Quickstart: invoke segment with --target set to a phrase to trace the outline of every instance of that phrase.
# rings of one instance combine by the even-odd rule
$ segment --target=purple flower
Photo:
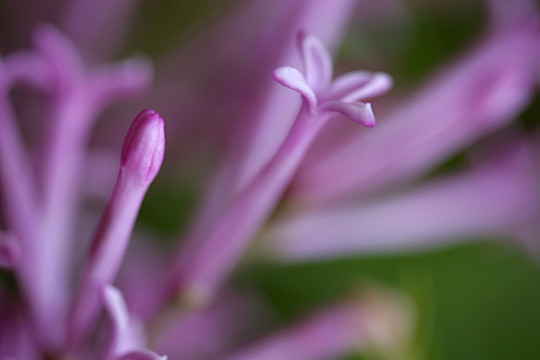
[[[154,71],[148,61],[139,57],[101,66],[123,42],[135,4],[81,0],[50,5],[56,25],[38,24],[49,15],[23,11],[20,21],[22,38],[32,29],[32,44],[24,50],[8,51],[0,60],[0,226],[0,271],[12,273],[18,288],[0,294],[0,359],[33,360],[41,359],[164,360],[170,358],[248,360],[337,358],[355,350],[382,358],[408,357],[415,329],[415,311],[405,296],[373,284],[363,286],[363,293],[327,305],[289,327],[255,339],[271,312],[259,295],[229,286],[228,279],[245,257],[256,262],[260,253],[272,260],[297,262],[359,254],[413,251],[484,237],[511,239],[534,249],[540,205],[535,146],[522,132],[507,127],[530,102],[538,82],[538,20],[525,1],[513,5],[491,2],[492,29],[474,50],[433,77],[415,93],[373,100],[393,87],[393,79],[384,72],[354,71],[335,76],[331,52],[339,45],[353,10],[353,0],[255,1],[239,5],[224,23],[216,21],[188,50],[175,50],[166,61],[156,61],[156,85],[145,99]],[[139,230],[136,221],[143,200],[162,167],[165,149],[164,119],[150,108],[136,115],[118,152],[102,151],[103,142],[122,143],[113,120],[132,117],[131,105],[113,107],[101,129],[94,125],[108,107],[135,96],[137,110],[149,103],[167,117],[168,162],[161,172],[170,177],[176,168],[189,172],[186,159],[196,159],[211,142],[217,164],[186,233],[177,235],[172,248],[159,242],[160,234]],[[465,149],[470,164],[455,173],[425,177],[445,159]],[[365,4],[366,18],[397,9],[395,3]],[[40,116],[40,131],[30,137],[24,124],[26,111]],[[98,217],[88,208],[88,196],[104,203]],[[39,95],[40,103],[29,103],[26,95],[11,92],[20,88]],[[496,130],[502,135],[478,143]],[[344,117],[364,127],[348,127]],[[203,128],[210,137],[205,141],[198,132]],[[242,24],[245,20],[253,23],[248,32]],[[377,127],[371,101],[376,101]],[[27,0],[27,6],[39,7],[38,2]],[[110,30],[123,23],[123,31]]]

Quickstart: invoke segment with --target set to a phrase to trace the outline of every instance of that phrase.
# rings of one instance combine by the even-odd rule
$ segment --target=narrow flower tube
[[[228,352],[236,342],[244,336],[248,336],[269,316],[268,309],[260,303],[258,298],[244,293],[239,293],[222,292],[217,300],[203,310],[186,313],[185,309],[177,309],[167,312],[167,315],[162,317],[152,334],[154,348],[174,359],[210,359],[219,358],[221,354]]]
[[[279,149],[270,161],[238,195],[227,209],[206,234],[201,237],[198,246],[187,248],[176,264],[169,289],[173,294],[179,290],[190,302],[198,305],[205,304],[215,293],[230,272],[250,241],[269,216],[279,200],[309,148],[323,126],[335,113],[346,113],[354,121],[369,127],[374,126],[374,116],[369,105],[361,102],[364,98],[378,95],[388,90],[392,84],[391,79],[388,75],[380,73],[366,73],[366,78],[339,92],[331,91],[336,84],[331,82],[332,66],[330,55],[320,40],[314,36],[302,34],[298,35],[298,44],[304,63],[304,74],[292,67],[277,68],[274,72],[274,79],[284,86],[300,93],[303,98],[303,104],[289,133]],[[371,86],[373,81],[378,82],[376,87]],[[385,81],[376,81],[382,77]]]
[[[136,66],[133,62],[86,72],[83,62],[72,43],[52,26],[40,26],[34,33],[34,50],[12,55],[12,59],[6,62],[7,79],[13,83],[22,82],[48,94],[51,103],[45,117],[48,121],[46,127],[47,131],[39,143],[44,147],[37,151],[40,161],[35,174],[30,174],[19,186],[35,179],[36,187],[41,191],[39,217],[34,218],[32,211],[26,211],[25,232],[34,227],[38,228],[31,238],[33,243],[25,252],[28,259],[26,263],[32,264],[32,274],[27,277],[34,280],[33,291],[36,295],[40,316],[48,318],[41,323],[64,318],[71,270],[70,252],[79,199],[78,191],[80,170],[88,137],[99,112],[113,100],[136,94],[149,82],[148,66]],[[59,326],[57,331],[40,330],[49,347],[56,347],[65,342],[65,328]],[[22,206],[26,203],[25,198],[32,194],[33,190],[28,190],[26,195],[19,197]],[[7,151],[3,153],[17,156],[17,151]],[[24,244],[26,236],[19,236]]]
[[[149,186],[159,171],[163,159],[165,142],[164,135],[164,123],[160,116],[152,110],[144,110],[135,119],[128,132],[122,149],[121,164],[117,180],[113,191],[102,214],[95,234],[92,240],[87,262],[84,268],[80,286],[70,316],[70,324],[71,346],[80,346],[80,342],[87,333],[100,307],[100,292],[103,287],[113,281],[121,262],[138,212],[144,196]]]
[[[302,202],[311,204],[345,198],[351,195],[361,196],[380,191],[401,182],[417,179],[442,160],[481,137],[509,123],[529,102],[533,94],[535,81],[532,75],[536,65],[538,37],[536,24],[524,21],[519,27],[496,33],[473,53],[442,73],[410,99],[406,101],[385,118],[380,119],[377,130],[366,136],[360,134],[342,145],[312,158],[308,157],[294,180],[292,187],[293,194]]]
[[[507,158],[492,159],[491,163],[470,173],[432,182],[418,187],[401,195],[386,199],[357,203],[342,203],[316,210],[303,212],[278,222],[269,229],[261,246],[267,246],[278,258],[296,261],[311,260],[359,254],[381,253],[431,248],[453,244],[461,240],[476,238],[508,237],[532,220],[538,213],[539,194],[536,181],[524,159],[529,156],[525,147],[518,152],[510,152]]]
[[[226,357],[227,360],[271,360],[278,359],[315,360],[333,358],[345,355],[361,342],[362,336],[362,318],[355,308],[337,307],[316,315],[292,328],[271,336],[236,354]]]

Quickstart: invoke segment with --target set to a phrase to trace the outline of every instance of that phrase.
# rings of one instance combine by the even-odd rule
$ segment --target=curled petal
[[[139,350],[140,351],[135,351],[116,358],[115,360],[167,360],[167,356],[161,356],[151,351]]]
[[[115,286],[107,285],[103,291],[103,298],[104,304],[111,322],[111,331],[107,338],[108,341],[103,358],[108,359],[115,358],[123,354],[135,354],[132,356],[143,356],[142,359],[160,359],[162,358],[153,353],[143,349],[145,339],[144,334],[139,322],[133,321],[128,312],[127,305],[121,292]]]
[[[320,108],[321,111],[330,112],[337,112],[342,114],[350,119],[355,122],[367,127],[371,127],[375,126],[375,118],[370,103],[349,103],[338,101],[330,101],[323,104]]]
[[[299,92],[305,99],[308,103],[311,110],[313,111],[317,105],[317,98],[314,91],[312,89],[308,84],[306,80],[300,71],[294,68],[286,66],[274,70],[273,75],[274,79],[282,85],[295,91]]]
[[[317,37],[300,32],[298,36],[298,45],[300,49],[300,53],[304,64],[304,68],[307,82],[313,89],[320,90],[324,89],[330,85],[332,77],[332,59],[325,46]]]
[[[0,233],[0,268],[12,268],[18,261],[21,255],[22,250],[19,242],[10,234]]]
[[[393,81],[390,75],[380,72],[375,73],[363,72],[354,72],[352,73],[348,73],[336,78],[332,86],[331,95],[333,99],[335,99],[347,102],[353,102],[375,97],[387,92],[393,86]]]
[[[69,91],[75,86],[79,85],[83,79],[83,65],[73,44],[60,32],[51,26],[43,25],[38,28],[34,35],[34,42],[36,47],[50,64],[51,68],[51,75],[53,80],[57,87],[57,90],[63,93]]]

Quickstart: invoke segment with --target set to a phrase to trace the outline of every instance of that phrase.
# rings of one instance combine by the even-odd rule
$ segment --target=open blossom
[[[9,47],[0,58],[0,281],[0,302],[0,360],[145,360],[188,359],[269,360],[325,360],[360,352],[368,359],[420,358],[414,336],[421,319],[414,303],[399,291],[361,280],[348,294],[327,298],[317,310],[304,312],[282,329],[275,325],[276,312],[258,291],[233,284],[232,276],[246,262],[260,260],[261,251],[267,261],[296,263],[370,254],[411,252],[486,238],[509,239],[532,252],[537,248],[539,204],[537,147],[528,134],[511,125],[533,100],[539,77],[539,26],[534,7],[525,0],[510,5],[490,0],[491,31],[465,56],[431,77],[414,93],[400,89],[383,97],[395,85],[384,61],[372,71],[344,71],[333,59],[355,10],[353,0],[251,1],[230,7],[226,21],[217,21],[186,49],[172,51],[168,60],[151,62],[139,56],[116,62],[104,61],[120,49],[138,4],[79,0],[68,3],[55,2],[42,14],[22,11],[19,34],[23,47]],[[164,186],[154,179],[197,170],[207,151],[215,156],[213,175],[196,181],[206,186],[186,229],[172,236],[140,229],[136,221],[148,192]],[[410,22],[404,7],[394,0],[385,0],[376,5],[360,2],[364,18],[394,16]],[[462,151],[467,164],[450,174],[444,172],[429,176],[442,162]],[[98,149],[109,141],[117,145],[118,151]],[[5,8],[17,15],[21,5],[14,3]],[[155,214],[163,218],[169,211],[164,204]],[[129,98],[134,103],[121,107],[118,103]],[[38,1],[21,1],[39,9]],[[96,126],[103,113],[108,121]]]
[[[391,87],[392,81],[390,77],[384,73],[354,72],[343,75],[332,81],[332,62],[322,43],[317,38],[299,33],[299,45],[304,65],[304,74],[292,67],[284,67],[274,70],[274,78],[283,85],[302,94],[306,102],[310,112],[314,114],[330,112],[337,112],[364,126],[371,127],[375,126],[375,119],[370,104],[359,101],[367,98],[371,98],[385,92]]]
[[[212,297],[250,241],[274,208],[291,180],[298,166],[321,129],[335,112],[344,114],[352,120],[368,127],[374,126],[374,116],[369,104],[356,101],[378,95],[388,90],[391,85],[389,75],[364,73],[344,75],[332,85],[333,89],[326,93],[322,91],[329,88],[332,67],[330,57],[321,42],[314,37],[300,35],[298,39],[305,70],[305,78],[298,70],[287,67],[274,70],[274,78],[280,83],[301,93],[304,100],[296,118],[286,138],[271,160],[241,189],[218,221],[213,224],[208,233],[198,240],[197,248],[186,249],[180,256],[172,287],[173,291],[186,292],[190,302],[206,302],[208,297]],[[314,74],[321,74],[320,79]],[[319,101],[315,92],[319,93]]]

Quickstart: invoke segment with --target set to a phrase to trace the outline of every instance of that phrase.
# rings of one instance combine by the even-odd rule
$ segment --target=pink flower
[[[431,78],[412,95],[407,91],[374,101],[393,87],[393,79],[385,72],[353,71],[335,76],[332,51],[340,44],[354,7],[354,0],[258,0],[234,6],[225,22],[213,21],[193,44],[155,61],[156,83],[151,94],[141,100],[155,73],[148,60],[136,57],[102,66],[102,60],[119,53],[137,4],[84,0],[44,5],[34,0],[6,4],[5,8],[21,28],[17,35],[26,45],[29,31],[34,35],[25,50],[7,50],[0,60],[0,269],[10,273],[17,285],[0,295],[0,359],[31,360],[43,359],[166,360],[167,356],[184,359],[271,360],[276,359],[313,360],[343,356],[352,351],[373,352],[381,358],[408,357],[415,330],[415,310],[404,296],[372,284],[363,286],[363,295],[334,301],[288,327],[276,330],[260,325],[276,316],[257,292],[231,287],[228,280],[245,259],[255,262],[262,251],[267,260],[300,262],[363,254],[414,251],[479,239],[509,239],[535,249],[540,213],[536,149],[525,132],[507,128],[532,100],[538,81],[538,20],[527,0],[511,3],[490,1],[492,29],[473,51]],[[160,171],[173,182],[176,168],[198,180],[197,171],[206,175],[213,164],[217,166],[188,228],[171,246],[159,241],[165,235],[140,229],[135,223],[144,198]],[[104,150],[104,142],[120,145],[125,128],[112,120],[129,119],[135,111],[112,104],[135,97],[137,110],[149,104],[167,118],[168,165],[162,167],[165,154],[165,120],[154,109],[140,111],[127,130],[121,150]],[[391,0],[376,5],[363,2],[364,20],[376,21],[389,14],[407,18],[405,9]],[[458,171],[427,177],[439,164],[460,151],[469,162]],[[95,126],[104,111],[108,122]],[[27,104],[33,93],[40,101]],[[364,126],[353,127],[342,118]]]

